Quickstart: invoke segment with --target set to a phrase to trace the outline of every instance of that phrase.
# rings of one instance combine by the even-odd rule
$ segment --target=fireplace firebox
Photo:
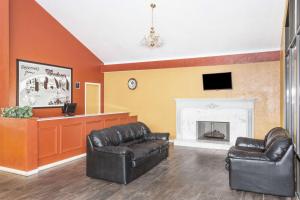
[[[225,141],[230,141],[230,123],[228,122],[207,121],[197,121],[197,128],[196,126],[197,134],[197,139],[200,140],[206,140]]]

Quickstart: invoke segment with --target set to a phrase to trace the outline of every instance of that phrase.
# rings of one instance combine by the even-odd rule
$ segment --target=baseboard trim
[[[26,176],[26,177],[39,173],[37,172],[40,170],[36,169],[29,171],[18,170],[16,169],[5,167],[0,166],[0,171],[11,173],[19,175]]]
[[[45,165],[38,167],[38,171],[40,171],[55,167],[62,164],[66,163],[82,158],[86,156],[86,153],[82,154],[72,157],[59,161]]]
[[[40,171],[41,171],[58,166],[62,164],[66,163],[82,158],[86,156],[86,153],[85,153],[83,154],[82,154],[72,157],[59,161],[49,164],[41,166],[36,169],[29,171],[18,170],[16,169],[4,167],[0,166],[0,171],[11,173],[28,177],[29,176],[36,174]]]

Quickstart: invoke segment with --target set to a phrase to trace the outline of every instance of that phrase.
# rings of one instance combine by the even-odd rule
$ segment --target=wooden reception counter
[[[92,130],[96,130],[113,126],[137,121],[137,116],[129,116],[129,113],[102,113],[95,115],[79,115],[71,117],[54,117],[44,118],[22,119],[0,118],[0,170],[15,173],[26,176],[34,174],[41,170],[66,162],[85,156],[86,148],[86,137]]]

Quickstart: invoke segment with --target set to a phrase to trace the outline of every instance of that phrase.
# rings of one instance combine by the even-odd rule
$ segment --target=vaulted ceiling
[[[106,64],[112,64],[187,58],[221,55],[279,50],[280,48],[281,29],[284,12],[285,0],[155,0],[151,1],[146,0],[36,0],[39,4],[100,59]],[[149,30],[151,19],[150,3],[155,2],[157,6],[154,12],[154,24],[164,43],[162,48],[150,49],[141,45],[141,40]]]

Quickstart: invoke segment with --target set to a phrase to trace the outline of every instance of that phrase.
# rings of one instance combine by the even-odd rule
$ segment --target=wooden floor
[[[79,199],[103,200],[186,200],[190,199],[195,200],[268,200],[291,199],[246,192],[231,191],[228,185],[228,172],[223,168],[226,151],[178,147],[171,146],[169,159],[165,160],[148,172],[128,185],[121,185],[100,180],[92,179],[85,176],[85,158],[52,169],[43,171],[36,175],[27,178],[20,176],[0,172],[0,200],[6,200],[33,199],[50,200],[58,199],[61,200],[81,200]]]

